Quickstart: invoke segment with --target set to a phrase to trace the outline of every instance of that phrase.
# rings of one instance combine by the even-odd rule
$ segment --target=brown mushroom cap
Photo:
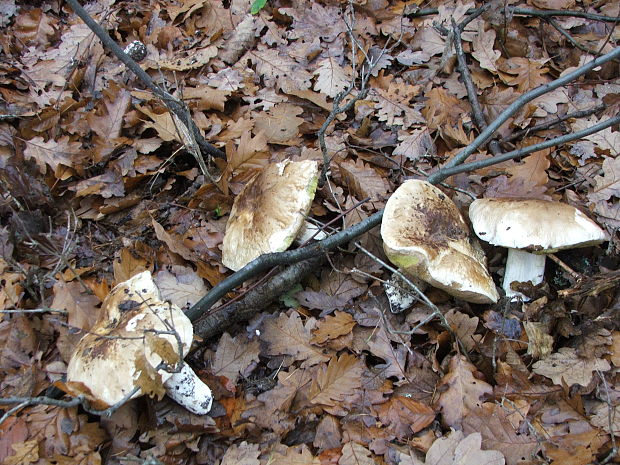
[[[418,277],[434,286],[464,300],[476,303],[495,303],[499,297],[492,279],[486,269],[486,260],[482,251],[476,241],[470,238],[469,229],[455,204],[439,189],[427,182],[418,180],[409,180],[402,184],[389,199],[385,208],[381,228],[385,252],[390,260],[410,275]]]
[[[313,201],[318,181],[318,163],[314,161],[293,162],[289,160],[266,166],[257,176],[247,183],[235,199],[226,228],[222,252],[222,263],[232,270],[237,271],[262,254],[286,250],[292,243],[301,227]]]
[[[179,337],[183,354],[187,354],[193,338],[193,328],[189,319],[177,306],[161,301],[159,292],[152,279],[150,272],[145,271],[114,287],[103,303],[102,317],[80,341],[76,347],[67,369],[67,385],[74,395],[84,394],[96,408],[106,408],[117,403],[127,396],[136,386],[135,380],[137,376],[136,363],[140,358],[145,357],[148,364],[155,370],[162,361],[162,346],[170,347],[179,357],[179,343],[174,334],[157,334],[152,331],[174,331]],[[172,374],[163,370],[158,370],[164,383]],[[143,394],[139,390],[133,397]],[[176,362],[167,360],[168,364]]]
[[[474,230],[480,239],[498,246],[526,250],[533,253],[552,253],[559,250],[594,245],[608,240],[606,233],[595,223],[579,210],[565,203],[535,199],[491,198],[474,200],[469,209],[469,214]]]

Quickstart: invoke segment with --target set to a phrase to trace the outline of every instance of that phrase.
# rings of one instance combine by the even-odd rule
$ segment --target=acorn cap
[[[565,203],[535,199],[493,198],[477,199],[470,205],[469,214],[474,231],[480,239],[498,246],[517,249],[524,249],[533,253],[553,253],[559,250],[595,245],[608,240],[608,236],[597,224],[576,208]]]
[[[318,162],[309,160],[296,162],[286,161],[268,165],[255,177],[247,183],[234,201],[226,228],[223,244],[222,255],[222,263],[232,270],[237,271],[262,254],[283,251],[289,247],[297,235],[310,209],[316,190],[318,179]]]
[[[403,269],[408,274],[420,278],[433,286],[441,289],[454,296],[473,303],[495,303],[499,297],[492,279],[486,269],[486,259],[477,242],[470,237],[468,227],[455,204],[439,189],[426,181],[410,180],[403,183],[389,198],[384,211],[381,229],[385,252],[391,262]]]
[[[67,385],[73,395],[84,394],[96,408],[106,408],[117,403],[127,396],[137,386],[136,381],[139,374],[135,364],[143,359],[155,370],[163,360],[169,365],[174,365],[178,360],[180,348],[183,355],[189,350],[193,337],[193,327],[188,317],[175,305],[161,301],[159,291],[153,281],[150,272],[145,271],[114,287],[104,301],[102,308],[102,317],[80,341],[76,347],[67,368]],[[173,375],[162,369],[158,369],[162,383]],[[159,334],[155,331],[177,332],[179,340],[172,334]],[[166,358],[176,358],[176,360],[164,360],[160,354],[166,354]],[[143,392],[139,391],[131,397],[138,397]]]

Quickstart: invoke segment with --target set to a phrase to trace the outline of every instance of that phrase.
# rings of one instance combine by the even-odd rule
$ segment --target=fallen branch
[[[147,87],[158,97],[163,101],[167,108],[179,118],[189,130],[197,143],[202,153],[217,158],[226,159],[226,155],[214,146],[206,141],[190,115],[190,113],[185,103],[178,99],[156,84],[146,72],[130,57],[125,52],[93,18],[88,13],[76,0],[67,0],[67,2],[75,12],[110,51],[130,69],[142,82]]]
[[[544,94],[573,81],[592,69],[620,56],[620,47],[611,52],[583,65],[567,75],[524,94],[509,106],[471,143],[442,168],[428,177],[429,183],[436,184],[457,172],[471,171],[480,167],[496,164],[507,159],[519,158],[532,152],[580,138],[598,131],[618,122],[613,118],[585,130],[498,156],[491,159],[469,164],[467,168],[457,167],[488,140],[507,119],[518,111],[523,105]],[[289,265],[321,255],[353,239],[379,225],[383,214],[381,210],[357,224],[314,244],[294,250],[263,255],[251,262],[216,285],[199,301],[185,312],[192,321],[196,321],[227,293],[247,280],[262,272],[279,265]]]

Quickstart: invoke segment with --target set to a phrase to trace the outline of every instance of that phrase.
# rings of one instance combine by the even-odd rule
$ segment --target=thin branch
[[[567,10],[538,10],[525,8],[509,7],[506,9],[514,15],[523,16],[530,16],[544,18],[555,17],[559,16],[564,17],[574,17],[603,22],[609,22],[613,23],[617,21],[617,18],[598,14]],[[404,16],[411,17],[419,17],[435,15],[439,13],[438,8],[429,8],[427,9],[422,9],[408,13]],[[465,12],[469,15],[476,13],[478,9],[470,9]]]
[[[565,85],[575,80],[584,74],[601,65],[620,56],[620,46],[612,51],[585,64],[573,71],[555,80],[534,89],[522,95],[513,102],[488,125],[486,129],[479,134],[469,145],[462,150],[444,166],[444,170],[461,164],[472,154],[476,152],[509,118],[521,109],[524,105],[537,98],[549,92]],[[428,179],[429,182],[434,183],[443,179],[443,168],[442,173],[438,172],[431,175]]]
[[[226,155],[221,151],[206,141],[198,128],[190,116],[186,105],[156,84],[146,72],[130,57],[125,52],[93,18],[86,11],[78,2],[78,0],[66,0],[73,10],[95,34],[108,49],[121,61],[157,96],[162,100],[169,110],[179,118],[191,132],[203,153],[216,158],[226,159]]]
[[[467,91],[468,99],[471,105],[474,122],[480,131],[486,130],[487,123],[483,114],[477,95],[477,90],[474,84],[467,66],[466,60],[462,45],[461,32],[464,30],[462,25],[457,25],[452,18],[453,40],[457,57],[457,65],[462,79]],[[496,155],[501,151],[497,141],[492,141],[489,145],[491,152]]]
[[[557,116],[548,121],[543,122],[533,126],[518,131],[503,140],[505,142],[511,142],[518,139],[521,139],[526,136],[535,132],[546,130],[563,122],[570,119],[575,119],[587,117],[604,110],[608,106],[604,105],[599,105],[593,108],[585,110],[581,110],[569,113],[563,116]]]
[[[522,157],[534,152],[555,146],[561,145],[574,140],[580,139],[620,123],[620,114],[583,130],[576,132],[525,147],[483,160],[462,164],[449,168],[447,167],[443,168],[429,177],[429,181],[439,182],[453,175],[465,172],[472,171],[497,164],[506,161]]]

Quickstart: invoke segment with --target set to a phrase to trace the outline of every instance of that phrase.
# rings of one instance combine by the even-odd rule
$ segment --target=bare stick
[[[156,95],[162,100],[169,110],[177,116],[185,125],[189,129],[199,146],[203,154],[206,154],[216,158],[226,159],[226,155],[221,151],[206,141],[198,128],[190,116],[186,105],[156,84],[146,72],[131,58],[122,49],[109,35],[83,8],[76,0],[66,0],[74,11],[95,34],[110,51],[116,56]]]
[[[538,87],[522,95],[513,102],[483,131],[466,147],[462,150],[444,166],[444,170],[461,164],[493,135],[506,121],[526,104],[535,99],[549,92],[565,85],[575,80],[584,74],[601,65],[620,56],[620,46],[612,51],[585,64],[573,71],[560,78]],[[435,182],[445,179],[445,177],[441,178],[439,172],[431,175],[428,179],[429,182]]]

